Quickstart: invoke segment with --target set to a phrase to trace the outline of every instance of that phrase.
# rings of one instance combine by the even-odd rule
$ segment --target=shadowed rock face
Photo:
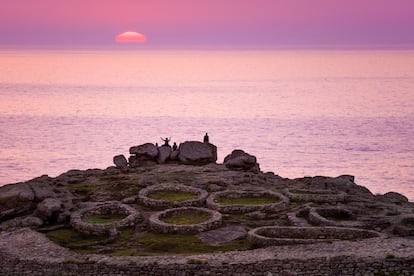
[[[204,143],[196,141],[186,141],[188,142],[181,143],[179,147],[179,153],[178,158],[181,163],[186,164],[198,165],[202,165],[210,163],[213,163],[217,161],[217,148],[215,145],[208,143]]]
[[[159,164],[165,163],[169,158],[172,150],[171,147],[167,146],[162,146],[158,148],[158,158],[157,160]]]
[[[242,150],[234,150],[232,153],[225,157],[224,161],[224,165],[230,169],[243,170],[247,171],[248,170],[260,171],[259,166],[257,162],[256,157],[247,153]]]
[[[22,183],[17,183],[19,184],[8,185],[1,187],[0,191],[0,221],[7,219],[26,212],[33,209],[34,205],[35,195],[33,191],[28,184]]]
[[[158,151],[157,147],[154,144],[148,143],[145,144],[131,147],[129,151],[130,151],[130,154],[135,154],[141,156],[145,156],[150,159],[155,159],[158,155]]]
[[[113,161],[116,166],[116,167],[121,168],[126,168],[128,164],[128,162],[124,155],[118,155],[113,157]]]

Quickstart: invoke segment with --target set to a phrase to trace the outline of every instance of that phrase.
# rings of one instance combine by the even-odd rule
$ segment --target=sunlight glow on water
[[[327,175],[354,174],[358,184],[368,186],[373,192],[399,191],[414,199],[414,107],[414,51],[253,51],[249,52],[149,51],[134,52],[78,51],[0,51],[0,183],[4,184],[28,179],[43,174],[56,175],[73,168],[85,169],[93,167],[104,168],[112,164],[112,156],[119,153],[127,154],[130,146],[146,142],[158,142],[160,136],[172,136],[174,141],[201,140],[205,132],[209,132],[212,142],[218,146],[220,163],[232,149],[241,148],[258,157],[262,170],[274,172],[285,177],[301,177],[305,175]]]

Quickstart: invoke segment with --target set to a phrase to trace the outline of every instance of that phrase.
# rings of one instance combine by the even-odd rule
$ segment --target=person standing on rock
[[[209,137],[207,132],[204,137],[204,143],[209,143]]]
[[[173,144],[172,150],[175,151],[177,150],[177,145],[175,141]]]
[[[161,140],[164,141],[164,145],[162,146],[166,146],[170,147],[169,143],[171,140],[171,136],[168,140],[167,136],[164,140],[161,136]]]

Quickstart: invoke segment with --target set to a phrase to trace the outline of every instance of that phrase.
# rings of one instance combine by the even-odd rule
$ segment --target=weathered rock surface
[[[162,164],[166,162],[169,158],[172,150],[171,151],[171,147],[167,146],[162,146],[158,148],[158,158],[157,160],[159,164]]]
[[[35,215],[43,220],[51,221],[55,222],[58,221],[59,215],[59,214],[63,212],[63,204],[60,200],[53,198],[47,198],[40,202],[37,206],[37,208],[35,212]]]
[[[233,241],[234,240],[242,238],[246,236],[247,232],[244,227],[240,226],[226,226],[228,227],[224,227],[217,229],[208,231],[200,233],[196,236],[199,238],[203,241],[208,244],[215,245],[217,245]]]
[[[150,143],[146,143],[141,145],[132,147],[129,149],[130,154],[135,154],[139,156],[146,156],[150,159],[154,159],[157,158],[158,154],[158,150],[157,148],[154,144]]]
[[[169,159],[173,161],[178,160],[179,150],[175,150],[171,152]]]
[[[35,198],[35,195],[29,184],[24,183],[18,183],[0,187],[0,220],[2,220],[13,217],[26,212],[34,208],[35,206],[33,202]]]
[[[123,155],[117,155],[113,157],[113,163],[114,163],[116,167],[121,168],[123,169],[127,167],[128,163],[128,162],[125,156]]]
[[[179,152],[178,159],[184,164],[200,165],[204,165],[209,163],[213,163],[217,161],[217,148],[215,145],[208,143],[204,143],[196,141],[186,141],[188,142],[181,143],[179,147]]]
[[[225,157],[224,162],[224,164],[227,168],[239,170],[244,170],[246,171],[251,170],[257,172],[260,170],[257,161],[256,157],[247,153],[242,150],[234,150],[232,153]]]

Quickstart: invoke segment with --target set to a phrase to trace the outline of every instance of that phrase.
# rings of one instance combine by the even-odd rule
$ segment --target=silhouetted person
[[[158,143],[155,143],[155,146],[158,147]]]
[[[207,132],[204,137],[204,143],[209,143],[209,137]]]
[[[167,136],[164,140],[161,136],[161,140],[164,141],[164,145],[162,146],[166,146],[170,147],[169,143],[171,140],[171,136],[168,140]]]
[[[175,141],[173,144],[172,150],[174,151],[177,150],[177,145]]]

